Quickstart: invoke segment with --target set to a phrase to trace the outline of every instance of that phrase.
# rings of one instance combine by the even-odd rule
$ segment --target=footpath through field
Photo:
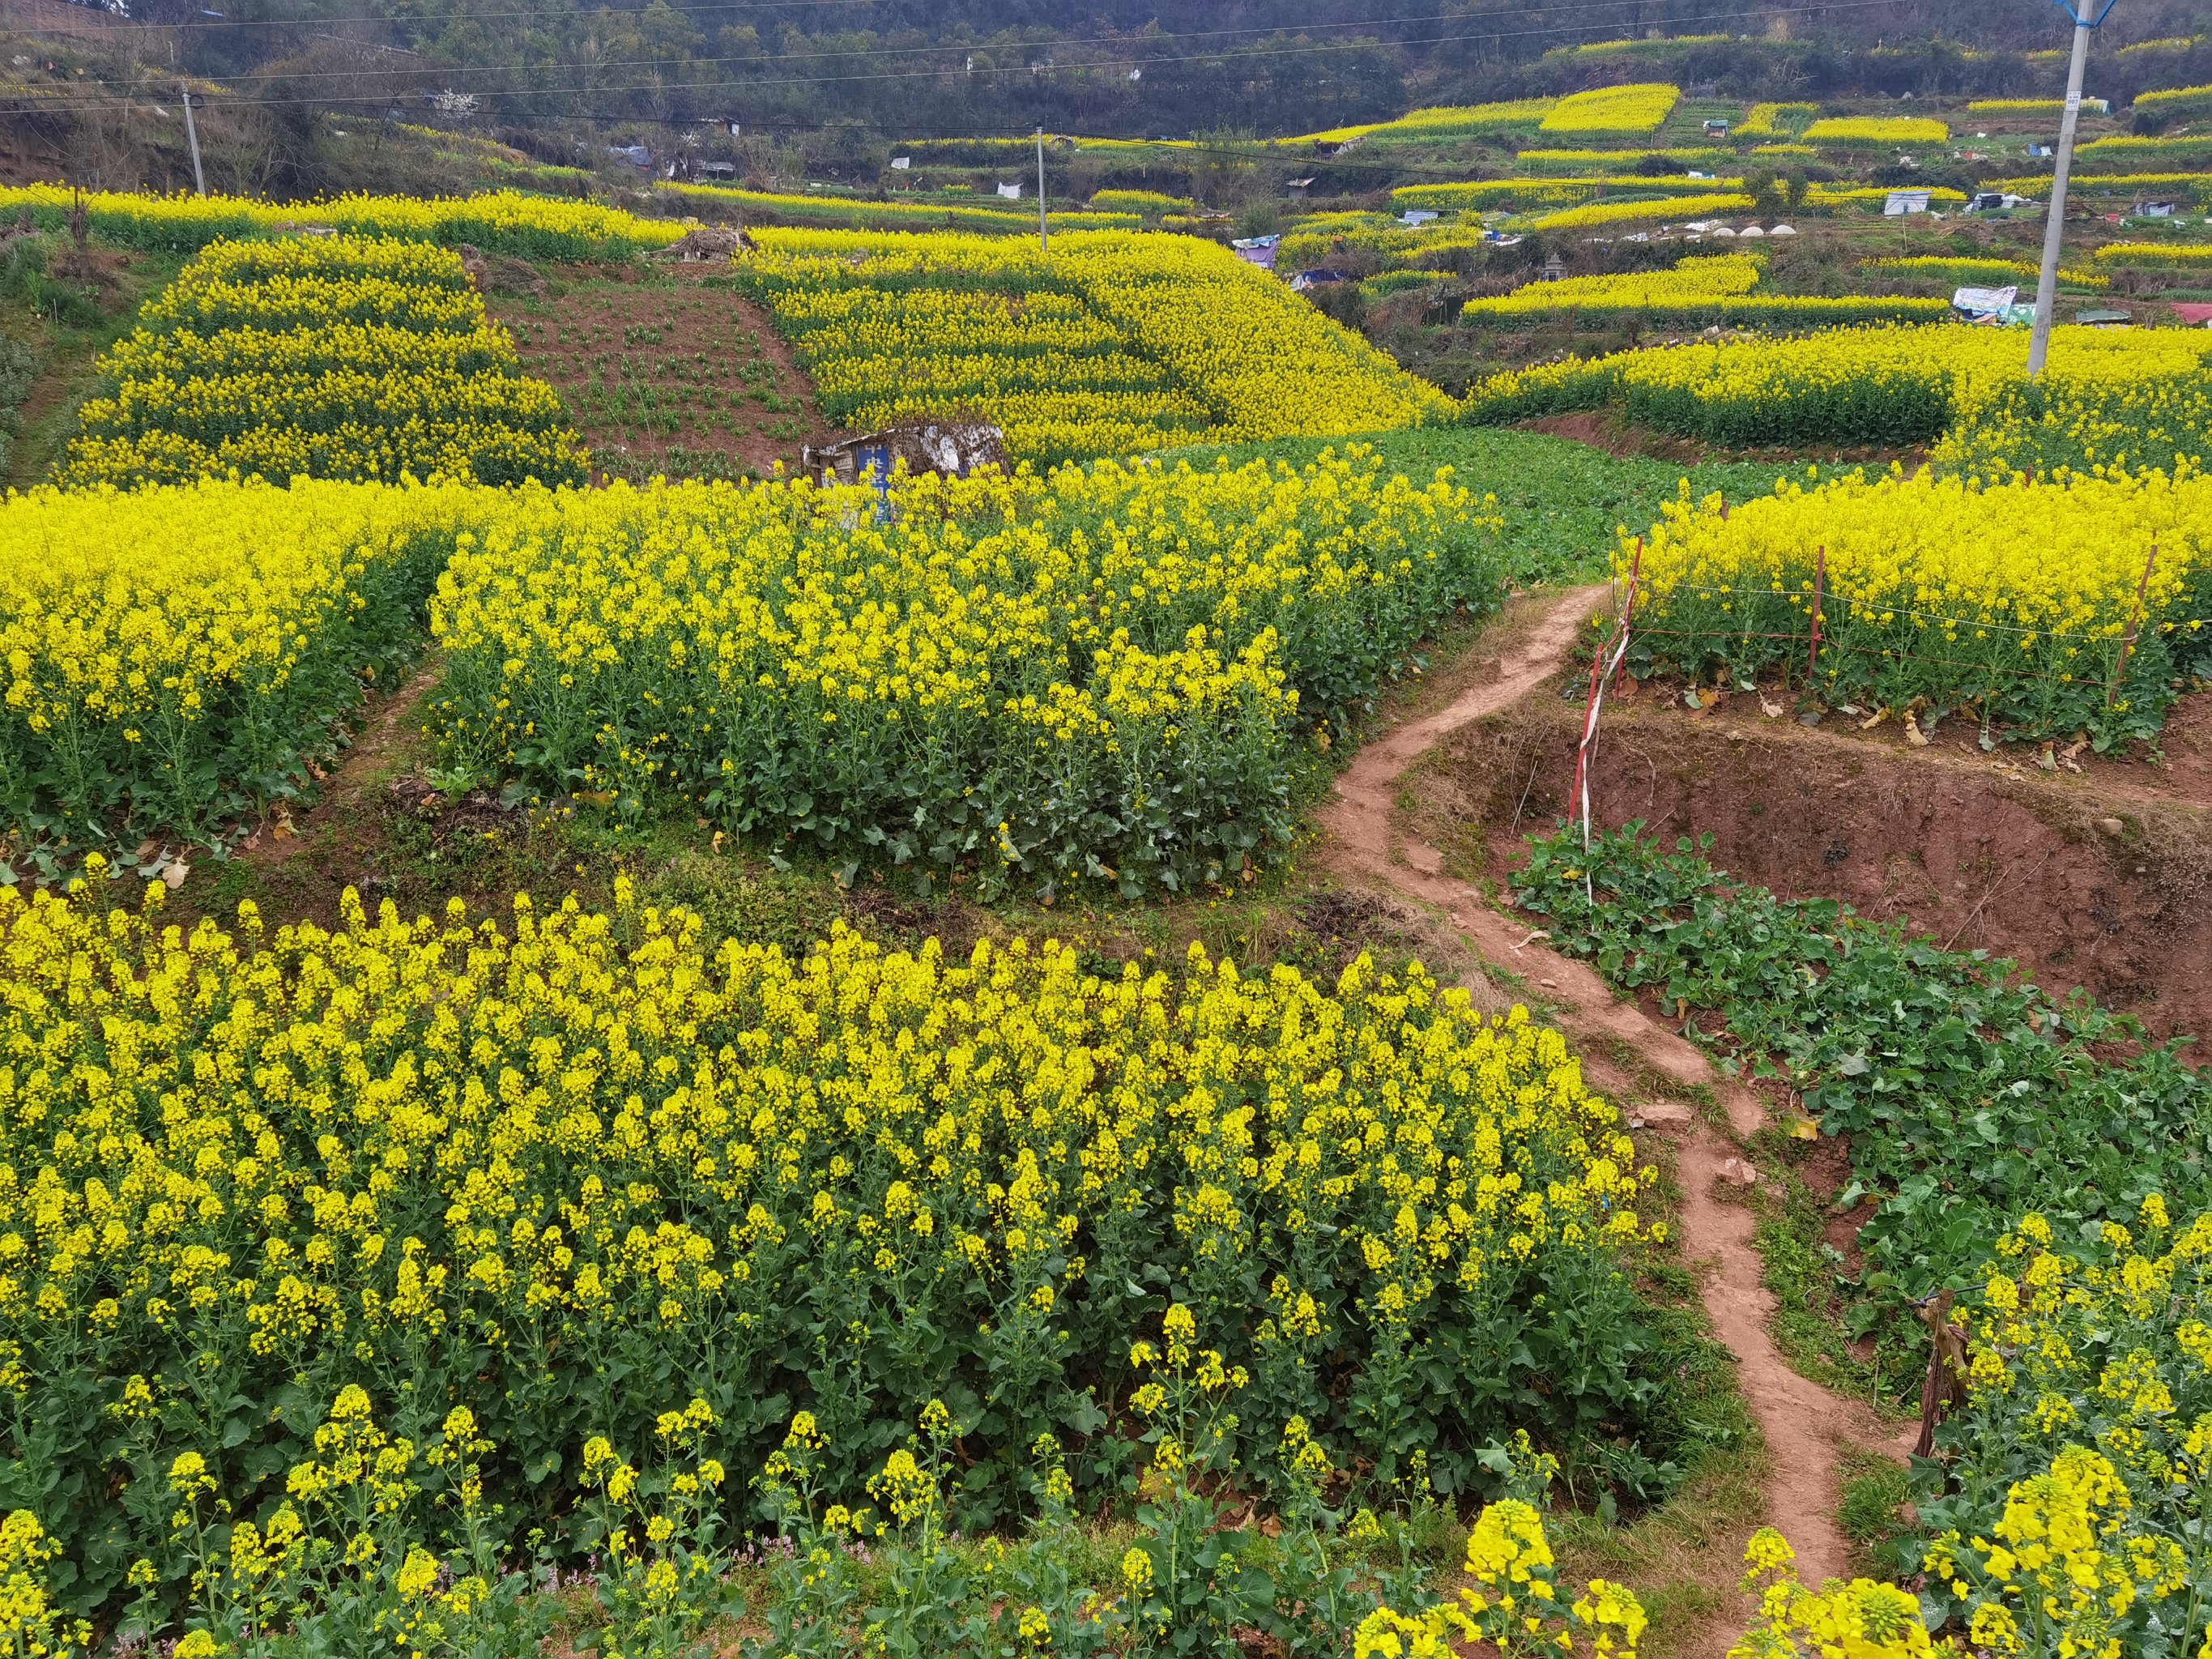
[[[1462,726],[1517,702],[1565,666],[1580,625],[1610,592],[1601,585],[1566,593],[1500,660],[1498,676],[1461,694],[1447,708],[1368,742],[1338,782],[1335,798],[1322,813],[1321,862],[1347,884],[1437,908],[1484,958],[1540,983],[1595,1085],[1621,1100],[1634,1083],[1606,1057],[1624,1046],[1659,1073],[1683,1086],[1708,1089],[1724,1109],[1733,1134],[1726,1137],[1680,1105],[1643,1108],[1645,1123],[1674,1130],[1683,1200],[1680,1236],[1685,1259],[1697,1271],[1713,1330],[1736,1358],[1741,1389],[1772,1455],[1763,1522],[1781,1528],[1797,1552],[1800,1571],[1808,1583],[1849,1576],[1849,1547],[1836,1522],[1843,1443],[1905,1451],[1914,1431],[1899,1436],[1864,1403],[1839,1396],[1790,1369],[1765,1326],[1775,1299],[1761,1283],[1751,1211],[1715,1195],[1729,1162],[1746,1158],[1741,1143],[1765,1125],[1765,1108],[1753,1091],[1721,1074],[1693,1044],[1615,997],[1590,967],[1551,951],[1495,909],[1476,887],[1443,872],[1441,852],[1408,835],[1393,816],[1402,779],[1430,750]]]

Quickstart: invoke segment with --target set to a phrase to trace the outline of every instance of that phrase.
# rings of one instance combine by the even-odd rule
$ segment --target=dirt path
[[[1527,976],[1553,1001],[1594,1083],[1608,1084],[1606,1050],[1621,1042],[1671,1080],[1712,1091],[1739,1139],[1763,1127],[1765,1111],[1754,1093],[1719,1073],[1691,1042],[1615,997],[1591,969],[1528,940],[1528,930],[1493,909],[1477,889],[1443,872],[1440,852],[1405,835],[1392,816],[1402,778],[1431,747],[1465,724],[1514,704],[1560,670],[1583,621],[1607,599],[1606,587],[1580,589],[1558,602],[1499,662],[1498,676],[1462,693],[1443,710],[1403,726],[1364,746],[1338,783],[1337,798],[1322,814],[1321,860],[1349,884],[1410,898],[1437,908],[1486,959]],[[1772,1453],[1773,1471],[1763,1518],[1790,1537],[1807,1582],[1848,1575],[1849,1549],[1834,1518],[1839,1498],[1838,1443],[1903,1448],[1893,1431],[1863,1403],[1846,1400],[1796,1374],[1786,1363],[1765,1327],[1774,1297],[1762,1286],[1751,1212],[1715,1195],[1729,1159],[1742,1160],[1742,1150],[1678,1105],[1644,1109],[1645,1121],[1674,1132],[1682,1188],[1681,1241],[1687,1259],[1705,1265],[1703,1296],[1717,1334],[1737,1357],[1741,1389]]]

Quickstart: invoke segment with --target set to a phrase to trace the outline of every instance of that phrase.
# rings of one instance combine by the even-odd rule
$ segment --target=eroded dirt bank
[[[1756,695],[1734,695],[1698,711],[1636,702],[1607,707],[1592,768],[1594,826],[1642,820],[1664,838],[1713,836],[1707,857],[1720,868],[1790,896],[1836,896],[1872,918],[1904,918],[1946,945],[2014,958],[2046,988],[2084,989],[2164,1035],[2203,1032],[2212,1015],[2212,812],[2204,759],[2212,757],[2212,696],[2185,701],[2167,731],[2166,766],[2115,765],[2055,750],[2048,772],[2039,749],[1980,750],[1971,731],[1942,730],[1923,748],[1801,725],[1787,713],[1770,718]],[[1556,696],[1525,699],[1470,721],[1437,750],[1423,796],[1428,822],[1457,867],[1501,878],[1516,860],[1523,835],[1556,822],[1570,794],[1582,704]]]

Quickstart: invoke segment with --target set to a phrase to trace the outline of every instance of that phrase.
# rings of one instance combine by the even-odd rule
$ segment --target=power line
[[[708,82],[654,80],[617,87],[597,83],[563,87],[529,85],[495,89],[492,94],[532,97],[641,92],[687,93],[757,90],[778,87],[837,85],[1069,71],[1160,68],[1164,60],[1154,58],[1103,58],[1045,69],[1028,64],[987,65],[967,70],[948,67],[912,70],[831,76],[767,76]],[[1170,67],[1193,61],[1219,63],[1314,56],[1370,49],[1371,42],[1358,41],[1196,54],[1196,59],[1167,59]],[[1521,30],[1487,29],[1385,43],[1395,46],[1423,46],[1532,38],[1573,32],[1571,25]],[[391,93],[370,94],[282,97],[241,96],[231,101],[231,107],[388,103]],[[98,100],[52,100],[18,99],[26,107],[15,112],[73,112],[121,107],[139,100],[112,97]],[[1836,0],[1822,8],[1828,12],[1887,8],[1894,0]],[[1676,19],[1677,24],[1717,20],[1741,15],[1735,9]],[[486,66],[469,73],[527,75],[513,66]],[[913,52],[965,51],[964,47],[919,46]],[[653,61],[726,64],[742,59],[700,60]],[[269,76],[279,82],[307,77]],[[361,70],[333,77],[349,80]],[[562,68],[581,70],[581,64],[563,64]]]
[[[189,20],[174,23],[148,23],[92,6],[76,5],[76,9],[128,27],[170,29],[329,27],[340,24],[365,23],[396,24],[404,21],[387,12],[333,17]],[[704,0],[702,4],[684,6],[684,14],[814,8],[819,6],[887,3],[887,0]],[[424,22],[483,21],[544,17],[543,9],[520,9],[488,11],[455,10]],[[1519,9],[1514,16],[1547,15],[1553,13],[1624,9],[1625,0],[1570,0],[1567,3]],[[1439,21],[1462,14],[1441,14],[1431,18],[1370,20],[1300,26],[1306,28],[1374,27],[1398,21]],[[70,38],[83,38],[59,29],[42,29],[28,26],[8,31],[21,33],[56,33]],[[945,47],[949,50],[963,50],[988,42],[956,42]],[[1729,15],[1741,15],[1759,9],[1747,3]],[[635,15],[605,9],[610,15],[625,16]],[[580,20],[591,15],[578,13],[570,15]],[[76,0],[58,0],[58,3],[76,4]]]
[[[839,60],[909,57],[926,51],[957,54],[1011,50],[1037,52],[1093,45],[1123,46],[1133,40],[1171,45],[1191,41],[1254,35],[1310,34],[1319,30],[1364,29],[1462,21],[1465,14],[1457,11],[1303,26],[1291,30],[1278,25],[1257,25],[1214,30],[1139,35],[1126,33],[1066,37],[994,47],[986,41],[798,52],[779,54],[779,60]],[[601,68],[641,69],[684,64],[717,67],[757,61],[751,57],[611,59]],[[338,70],[291,73],[258,70],[226,77],[230,83],[347,78],[358,71]],[[446,77],[504,74],[509,66],[489,64],[452,67],[428,65],[390,72]],[[1620,0],[1570,0],[1569,3],[1525,10],[1518,16],[1619,9]],[[1500,38],[1562,32],[1555,29],[1503,33],[1488,29],[1472,38]],[[455,20],[472,21],[538,13],[454,14]],[[1745,8],[1738,7],[1687,21],[1739,16]],[[783,0],[784,3],[852,3],[859,0]],[[1377,41],[1377,45],[1415,44],[1400,41]]]

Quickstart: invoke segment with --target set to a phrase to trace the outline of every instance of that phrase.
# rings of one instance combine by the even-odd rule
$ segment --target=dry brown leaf
[[[161,870],[160,878],[170,890],[173,891],[180,888],[189,873],[189,867],[182,860],[172,859]]]

